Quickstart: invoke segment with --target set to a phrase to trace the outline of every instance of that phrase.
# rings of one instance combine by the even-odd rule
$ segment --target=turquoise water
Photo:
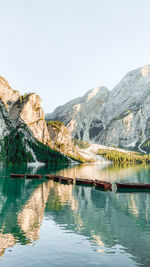
[[[120,267],[125,266],[150,266],[150,193],[116,193],[114,181],[142,182],[150,182],[150,166],[123,167],[125,168],[97,164],[89,165],[76,166],[65,169],[59,170],[55,167],[35,166],[26,167],[22,166],[7,168],[1,167],[0,172],[0,266],[74,266],[116,266]],[[113,183],[113,192],[107,192],[99,191],[92,187],[67,185],[45,180],[10,179],[9,174],[14,172],[23,173],[39,173],[44,174],[52,172],[71,177],[92,178],[110,181]]]

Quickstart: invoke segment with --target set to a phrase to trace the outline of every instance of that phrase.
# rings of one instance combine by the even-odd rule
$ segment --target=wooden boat
[[[10,177],[13,178],[24,178],[25,175],[23,174],[10,174]]]
[[[26,179],[41,179],[42,177],[42,175],[38,174],[26,174]]]
[[[111,190],[112,184],[108,182],[100,180],[95,180],[95,184],[96,188],[99,188],[105,190]]]
[[[85,179],[75,178],[76,184],[81,185],[94,185],[95,180],[89,179]]]
[[[57,175],[53,175],[53,180],[57,182],[60,182],[61,180],[61,176]]]
[[[51,174],[47,174],[46,177],[47,179],[57,181],[64,183],[68,183],[69,184],[73,183],[73,178],[70,178],[62,176],[55,175]]]
[[[64,183],[73,184],[74,179],[72,178],[65,177],[61,176],[60,181],[60,182]]]
[[[46,177],[46,179],[50,180],[54,180],[54,175],[52,174],[48,174],[44,176]]]
[[[150,191],[150,184],[142,183],[116,183],[117,189],[134,189],[138,190],[136,189],[144,190],[148,190],[149,189]]]
[[[52,174],[47,174],[46,177],[47,179],[56,181],[60,181],[61,176],[56,175]]]

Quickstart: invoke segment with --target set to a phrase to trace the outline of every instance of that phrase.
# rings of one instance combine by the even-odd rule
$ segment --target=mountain
[[[84,140],[85,141],[89,140],[92,134],[92,129],[90,129],[91,123],[93,119],[99,110],[104,104],[108,98],[109,94],[109,92],[107,88],[103,87],[97,87],[99,88],[92,89],[87,92],[84,96],[71,101],[62,106],[59,107],[55,109],[53,113],[49,114],[46,114],[46,120],[49,121],[49,120],[60,121],[67,127],[72,136],[73,137]]]
[[[142,147],[149,141],[150,137],[150,72],[150,65],[137,69],[132,71],[127,74],[121,81],[111,92],[107,101],[103,107],[99,109],[99,111],[96,115],[92,122],[97,121],[99,126],[98,125],[99,132],[94,139],[95,142],[110,146],[115,145],[113,146],[128,148],[136,148],[142,151]]]
[[[39,96],[34,93],[28,94],[21,96],[19,92],[12,89],[6,80],[2,77],[0,77],[0,161],[4,161],[8,163],[36,162],[68,162],[68,156],[72,157],[74,159],[78,158],[79,160],[80,155],[76,150],[69,134],[66,137],[64,141],[64,145],[70,146],[69,155],[68,155],[67,150],[63,151],[58,147],[60,140],[55,135],[55,143],[52,136],[52,135],[45,119],[45,115],[43,110],[41,106],[41,100]],[[62,128],[59,131],[61,132]],[[53,131],[54,134],[54,128]]]
[[[52,141],[52,146],[59,151],[62,152],[67,155],[71,155],[75,157],[80,157],[80,156],[76,148],[69,132],[67,128],[61,123],[57,121],[50,121],[47,123],[47,127],[49,134],[49,135]]]
[[[55,109],[53,113],[46,115],[46,120],[52,119],[62,121],[70,131],[73,137],[89,141],[90,140],[96,143],[110,146],[114,146],[133,149],[137,149],[142,152],[149,151],[150,139],[150,69],[150,65],[148,65],[129,72],[112,91],[109,92],[105,87],[101,87],[88,91],[87,94],[80,98],[71,101],[66,104]]]

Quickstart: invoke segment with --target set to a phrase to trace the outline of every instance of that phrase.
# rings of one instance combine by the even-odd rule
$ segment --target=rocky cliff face
[[[45,161],[54,160],[58,158],[63,160],[63,155],[59,156],[61,152],[61,154],[66,154],[61,149],[57,149],[54,144],[57,140],[56,141],[57,137],[60,138],[61,128],[60,131],[59,136],[55,135],[54,142],[52,138],[53,136],[48,128],[46,123],[45,118],[44,112],[41,106],[41,100],[39,96],[34,93],[32,94],[26,94],[22,96],[11,88],[8,83],[4,78],[0,77],[0,160],[6,158],[13,161],[13,157],[12,152],[16,153],[16,157],[18,154],[17,160],[21,159],[32,161]],[[74,149],[72,146],[71,138],[68,133],[63,140],[67,144],[70,149],[70,155],[74,155]],[[55,152],[56,148],[59,152]],[[54,128],[53,131],[54,134]]]
[[[9,133],[10,129],[11,128],[13,127],[12,122],[10,119],[9,113],[9,109],[11,108],[13,104],[20,96],[19,92],[15,91],[10,87],[8,83],[4,78],[0,76],[0,139],[1,141],[4,137],[6,135]]]
[[[49,135],[47,127],[45,120],[45,117],[44,112],[41,106],[41,100],[39,96],[34,93],[31,94],[22,96],[15,102],[10,110],[10,116],[11,118],[14,122],[16,126],[20,125],[21,123],[25,124],[32,133],[36,139],[46,145],[51,145],[51,141]]]
[[[13,103],[17,101],[17,100],[20,96],[19,92],[12,89],[6,80],[1,76],[0,77],[0,101],[1,99],[8,110],[9,110],[13,104]]]
[[[73,137],[88,141],[92,133],[92,130],[90,130],[90,126],[93,119],[100,108],[101,108],[108,98],[109,94],[109,91],[104,87],[98,87],[87,92],[84,96],[71,101],[64,105],[57,108],[56,108],[54,112],[50,114],[46,114],[46,120],[57,120],[63,122],[64,124],[68,129],[72,136]]]
[[[150,80],[150,65],[149,65],[142,68],[129,72],[121,81],[111,92],[107,101],[103,107],[99,111],[92,122],[91,126],[94,125],[95,120],[97,122],[98,134],[94,137],[94,141],[100,143],[111,146],[112,145],[123,147],[128,147],[132,148],[137,147],[140,151],[142,143],[150,139]]]
[[[9,129],[11,126],[11,121],[10,121],[8,112],[3,102],[0,99],[0,140],[4,138],[4,136],[8,134],[9,133]]]
[[[75,146],[68,129],[63,125],[63,123],[56,121],[50,121],[47,123],[47,127],[48,129],[49,135],[52,141],[52,147],[60,152],[63,152],[64,154],[69,156],[70,155],[76,158],[78,158],[81,156]]]

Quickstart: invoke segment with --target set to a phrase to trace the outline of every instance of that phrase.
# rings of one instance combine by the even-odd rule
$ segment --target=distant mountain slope
[[[85,140],[90,140],[96,143],[112,146],[137,149],[142,152],[146,151],[150,151],[150,65],[140,68],[129,72],[113,90],[109,92],[106,88],[102,87],[88,91],[86,95],[80,98],[71,101],[66,104],[55,109],[53,113],[46,115],[46,119],[61,120],[70,131],[73,137]]]
[[[96,114],[106,101],[108,99],[109,93],[108,89],[104,87],[99,87],[88,91],[84,96],[71,101],[62,106],[59,107],[55,109],[53,113],[49,114],[46,114],[46,120],[57,120],[63,122],[70,132],[72,136],[73,137],[85,140],[89,140],[89,135],[91,135],[92,131],[90,128],[91,123]]]
[[[103,107],[99,109],[99,111],[95,117],[93,121],[99,121],[99,132],[95,138],[95,142],[101,143],[109,146],[113,145],[121,147],[135,147],[142,151],[142,144],[150,139],[150,65],[134,70],[128,73],[121,81],[111,92],[107,101]]]

